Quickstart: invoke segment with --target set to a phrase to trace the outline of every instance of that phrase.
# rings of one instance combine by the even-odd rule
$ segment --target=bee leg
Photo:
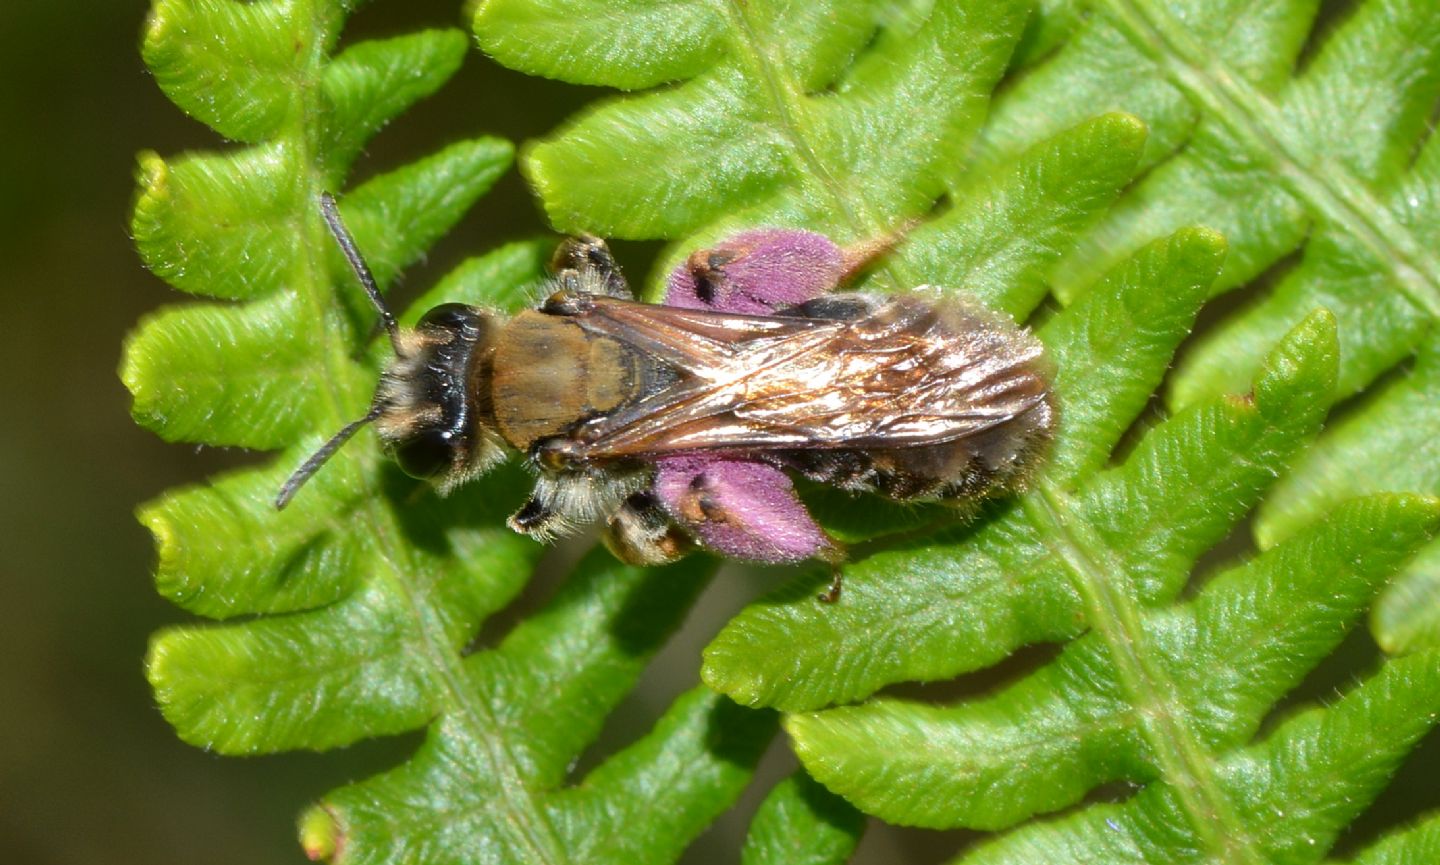
[[[553,254],[549,266],[551,271],[567,290],[600,293],[623,299],[634,299],[634,295],[603,239],[587,234],[569,237],[562,241]]]
[[[843,573],[842,566],[846,558],[844,547],[837,544],[817,556],[829,564],[831,569],[831,581],[827,589],[817,595],[817,599],[823,603],[834,604],[840,599],[843,582]]]
[[[507,521],[507,525],[516,532],[543,541],[549,541],[558,534],[562,534],[567,524],[567,519],[539,496],[533,495]]]
[[[770,314],[831,292],[855,266],[851,256],[824,235],[803,230],[770,228],[741,233],[711,248],[695,252],[670,274],[664,301],[666,305],[749,314]]]
[[[819,527],[799,500],[788,476],[778,468],[762,462],[710,457],[669,457],[657,461],[654,493],[669,515],[707,548],[733,558],[766,563],[796,562],[814,557],[830,560],[844,556],[840,546]]]
[[[618,559],[629,564],[642,565],[660,565],[675,561],[694,549],[694,541],[675,524],[653,492],[643,491],[630,495],[611,518],[602,536],[604,544]]]
[[[861,240],[844,247],[842,251],[845,268],[840,281],[846,283],[865,270],[876,261],[893,250],[920,221],[917,217],[908,221],[898,228],[884,234]]]

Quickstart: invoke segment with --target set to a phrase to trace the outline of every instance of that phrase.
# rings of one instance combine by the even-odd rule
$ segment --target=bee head
[[[500,323],[493,314],[465,304],[444,304],[429,310],[414,329],[399,333],[396,357],[383,374],[374,400],[375,423],[382,440],[402,470],[412,477],[436,481],[443,491],[485,470],[504,455],[487,405],[493,340]]]
[[[374,421],[383,443],[408,475],[436,481],[442,492],[483,471],[504,455],[488,403],[493,338],[501,325],[494,315],[478,308],[461,304],[444,304],[429,310],[413,330],[401,330],[384,302],[377,285],[356,244],[342,220],[335,199],[327,193],[320,195],[320,213],[384,324],[396,355],[382,376],[368,414],[342,428],[290,475],[275,499],[277,509],[285,507],[303,485],[362,427]]]

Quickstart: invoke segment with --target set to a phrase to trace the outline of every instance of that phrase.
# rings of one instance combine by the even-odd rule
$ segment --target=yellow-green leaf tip
[[[317,805],[308,809],[302,814],[298,823],[298,834],[300,843],[307,857],[312,861],[332,860],[337,854],[341,838],[339,825],[330,811],[323,806]]]

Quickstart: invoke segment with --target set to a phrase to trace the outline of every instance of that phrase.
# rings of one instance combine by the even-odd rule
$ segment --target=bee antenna
[[[307,459],[303,464],[290,475],[280,490],[274,503],[277,510],[283,510],[303,485],[360,429],[380,416],[383,412],[383,407],[377,404],[370,409],[365,416],[344,426]]]
[[[320,198],[322,216],[371,302],[377,310],[388,333],[392,347],[399,355],[400,345],[397,321],[385,303],[374,277],[364,260],[356,243],[341,218],[335,198],[328,192],[322,192]]]

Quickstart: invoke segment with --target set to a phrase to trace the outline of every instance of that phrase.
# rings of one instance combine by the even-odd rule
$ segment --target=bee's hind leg
[[[827,589],[817,595],[817,599],[824,603],[832,604],[838,602],[841,595],[843,583],[843,571],[838,563],[832,563],[832,579]]]
[[[694,549],[694,541],[672,519],[653,492],[647,490],[630,494],[610,519],[602,535],[603,544],[621,561],[636,565],[660,565],[675,561]]]
[[[653,492],[669,515],[707,548],[733,558],[764,563],[785,563],[817,558],[834,563],[844,560],[844,549],[816,523],[796,495],[791,481],[783,471],[763,462],[711,457],[670,457],[658,460]]]
[[[798,229],[767,228],[739,233],[710,248],[698,250],[670,274],[664,302],[668,305],[749,314],[770,314],[826,295],[895,245],[901,235],[897,233],[842,248],[825,235]]]
[[[711,248],[698,250],[670,274],[664,301],[666,305],[749,314],[768,314],[812,299],[833,290],[848,272],[844,251],[825,235],[802,230],[773,228],[744,232],[727,239]]]
[[[564,289],[603,294],[623,299],[634,299],[634,294],[604,240],[593,235],[583,234],[568,237],[560,243],[552,256],[549,267]]]
[[[533,495],[517,511],[508,518],[507,525],[514,531],[542,540],[548,540],[556,535],[564,518],[539,496]]]

